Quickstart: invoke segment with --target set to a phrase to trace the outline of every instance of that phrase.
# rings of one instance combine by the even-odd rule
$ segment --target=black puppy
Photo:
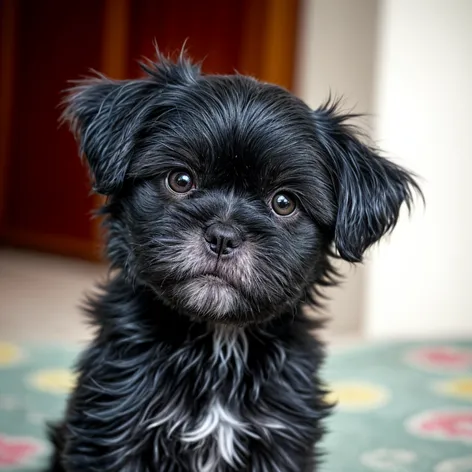
[[[317,375],[323,356],[322,346],[311,331],[319,326],[303,314],[304,305],[317,303],[316,287],[333,283],[331,260],[336,251],[347,261],[360,262],[365,250],[395,226],[402,203],[410,206],[417,185],[409,173],[378,155],[377,151],[360,142],[344,115],[331,102],[315,111],[284,89],[243,76],[204,75],[183,56],[175,63],[161,57],[157,62],[142,66],[148,75],[141,80],[113,81],[102,77],[79,84],[67,98],[66,116],[90,165],[95,191],[108,197],[103,211],[108,232],[108,255],[114,270],[101,295],[90,302],[89,312],[97,331],[94,340],[78,361],[78,383],[70,398],[64,422],[50,432],[56,449],[50,471],[85,472],[218,472],[243,471],[266,472],[314,471],[323,419],[328,412],[323,385]]]

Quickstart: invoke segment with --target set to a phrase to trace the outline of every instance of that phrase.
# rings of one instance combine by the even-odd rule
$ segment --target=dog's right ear
[[[144,79],[124,81],[114,81],[102,76],[80,82],[74,87],[70,89],[65,101],[63,120],[69,123],[74,134],[80,145],[80,151],[87,159],[92,176],[94,191],[108,196],[118,191],[124,183],[132,156],[136,140],[145,120],[153,113],[159,114],[159,98],[163,89],[170,85],[183,84],[195,81],[200,69],[191,63],[181,55],[178,61],[174,63],[158,54],[158,62],[149,62],[141,66],[148,76]]]

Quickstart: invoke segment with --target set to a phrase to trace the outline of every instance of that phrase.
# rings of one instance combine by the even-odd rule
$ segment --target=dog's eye
[[[278,193],[273,197],[272,202],[272,207],[275,213],[281,216],[287,216],[291,214],[295,211],[296,207],[296,202],[295,198],[290,195],[286,193]]]
[[[169,188],[173,191],[177,193],[183,194],[188,192],[194,188],[194,184],[192,176],[188,172],[184,171],[175,171],[170,173],[167,179],[167,184]]]

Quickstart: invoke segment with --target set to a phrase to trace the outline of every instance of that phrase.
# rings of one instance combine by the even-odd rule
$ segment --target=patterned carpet
[[[330,472],[386,471],[395,472],[472,472],[472,342],[410,343],[369,345],[341,351],[331,355],[324,371],[324,376],[333,390],[332,397],[339,403],[328,423],[329,432],[324,443],[326,455],[323,471]],[[22,472],[41,470],[48,452],[48,446],[43,437],[45,420],[59,417],[63,408],[65,396],[75,381],[69,370],[78,350],[56,346],[20,346],[0,342],[0,470]]]

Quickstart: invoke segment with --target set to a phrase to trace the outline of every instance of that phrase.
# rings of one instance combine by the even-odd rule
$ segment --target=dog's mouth
[[[187,312],[198,317],[205,317],[213,319],[221,319],[237,313],[250,311],[250,306],[248,301],[238,288],[227,278],[217,273],[210,272],[198,274],[188,277],[173,287],[172,292],[172,299],[176,302]]]
[[[201,272],[203,273],[193,274],[183,278],[177,281],[177,284],[192,284],[197,283],[201,286],[206,286],[211,287],[215,289],[220,289],[218,288],[234,291],[232,292],[237,292],[242,296],[242,288],[240,284],[226,276],[217,272]]]
[[[194,275],[187,280],[198,280],[207,282],[208,284],[219,285],[229,287],[239,291],[240,287],[235,282],[231,280],[227,277],[221,274],[216,271],[209,272],[204,272],[200,274]]]
[[[220,283],[224,284],[231,285],[229,282],[220,276],[215,274],[203,274],[194,278],[208,280],[208,282],[213,283]]]

